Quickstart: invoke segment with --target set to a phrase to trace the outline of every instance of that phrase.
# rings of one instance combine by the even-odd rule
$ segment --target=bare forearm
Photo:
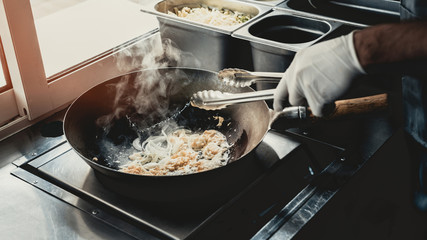
[[[355,32],[354,37],[354,44],[359,61],[361,65],[368,73],[386,72],[399,73],[413,73],[411,72],[423,73],[427,72],[427,57],[427,21],[420,21],[416,22],[410,22],[391,24],[378,25]]]

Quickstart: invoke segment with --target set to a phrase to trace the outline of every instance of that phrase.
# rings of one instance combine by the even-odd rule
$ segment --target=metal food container
[[[249,2],[257,4],[265,5],[273,7],[278,5],[282,3],[287,0],[241,0],[239,1]]]
[[[159,22],[159,29],[162,40],[169,39],[182,51],[192,54],[196,60],[193,64],[187,62],[185,67],[199,67],[210,70],[217,71],[227,67],[236,67],[236,62],[239,67],[252,67],[252,63],[250,53],[250,45],[246,42],[231,37],[232,33],[243,26],[252,22],[270,10],[270,8],[266,6],[252,4],[239,1],[225,0],[165,0],[158,2],[152,2],[151,4],[143,6],[142,11],[156,15]],[[166,14],[176,7],[180,9],[185,6],[190,8],[206,6],[221,9],[226,9],[252,15],[251,19],[244,23],[227,27],[215,26],[196,22]]]
[[[323,20],[300,16],[293,15],[284,11],[278,10],[274,11],[251,23],[233,33],[232,36],[250,42],[254,69],[255,71],[272,72],[284,72],[290,64],[296,52],[301,49],[320,41],[327,35],[341,25],[337,23]],[[272,88],[276,86],[275,84],[269,84],[263,83],[256,86],[258,90]]]
[[[400,5],[400,1],[394,0],[288,0],[277,5],[277,9],[283,9],[294,12],[301,15],[313,16],[329,20],[337,21],[342,23],[359,27],[365,27],[382,23],[399,22],[400,18],[399,9]]]

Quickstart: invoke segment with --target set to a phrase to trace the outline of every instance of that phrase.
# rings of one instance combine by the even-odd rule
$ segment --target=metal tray
[[[289,0],[277,5],[277,8],[282,9],[291,9],[296,11],[300,14],[306,15],[309,14],[324,18],[330,20],[338,21],[344,23],[361,27],[364,27],[381,23],[396,22],[400,21],[399,14],[399,8],[400,2],[392,0]]]
[[[252,68],[251,56],[249,55],[250,47],[248,43],[243,42],[231,37],[231,33],[241,27],[254,21],[261,16],[270,11],[270,7],[229,0],[165,0],[152,3],[143,7],[142,11],[156,15],[159,22],[159,30],[162,40],[170,39],[183,53],[191,55],[194,62],[189,62],[183,63],[178,66],[201,68],[214,71],[218,71],[224,68],[231,67],[238,67],[248,69]],[[177,7],[189,6],[196,7],[204,5],[221,8],[226,8],[235,11],[252,14],[254,17],[248,21],[242,24],[228,27],[219,27],[195,22],[185,19],[173,16],[167,14],[167,11]]]
[[[232,34],[233,37],[250,41],[254,68],[257,71],[268,71],[283,72],[290,64],[295,53],[299,50],[322,40],[322,39],[341,25],[335,22],[331,22],[302,16],[297,16],[286,11],[278,10],[274,10],[256,21],[240,29]],[[265,89],[274,87],[274,85],[264,83],[263,85],[257,84],[257,89]]]
[[[187,25],[195,28],[195,30],[199,28],[207,29],[226,34],[230,34],[237,29],[253,21],[271,9],[266,6],[251,4],[253,3],[246,3],[241,1],[227,0],[163,0],[161,1],[156,1],[146,5],[142,6],[142,11],[148,13],[153,14],[157,16],[159,21],[166,19],[170,21],[177,22],[174,24],[181,25]],[[197,7],[206,6],[218,8],[220,9],[223,8],[248,14],[252,15],[253,17],[245,23],[228,27],[214,26],[206,24],[196,22],[182,18],[177,17],[167,14],[168,11],[173,11],[173,8],[176,7],[180,8],[185,6],[190,7]],[[159,28],[162,28],[161,24]]]
[[[273,7],[274,6],[275,6],[285,1],[286,0],[239,0],[239,1],[255,3],[255,4],[259,4]]]
[[[275,10],[267,14],[257,20],[234,32],[231,36],[249,41],[252,43],[258,43],[296,52],[298,50],[308,46],[320,40],[329,33],[337,28],[340,24],[333,22],[307,17],[294,15],[285,11]]]

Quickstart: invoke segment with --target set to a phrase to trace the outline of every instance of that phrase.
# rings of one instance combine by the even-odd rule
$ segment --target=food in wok
[[[220,132],[216,130],[206,130],[201,133],[195,133],[187,129],[170,130],[167,128],[162,130],[161,134],[156,136],[151,136],[142,143],[140,152],[135,152],[128,157],[131,161],[119,167],[121,171],[134,174],[159,176],[160,175],[178,175],[195,173],[208,170],[226,165],[229,159],[229,152],[230,147],[225,136]]]

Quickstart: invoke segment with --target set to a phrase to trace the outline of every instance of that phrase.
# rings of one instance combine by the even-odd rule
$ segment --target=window
[[[99,57],[120,45],[130,40],[137,38],[143,33],[151,31],[157,27],[157,20],[151,16],[145,14],[140,11],[140,5],[130,0],[57,0],[53,1],[43,0],[31,0],[40,49],[44,65],[45,73],[49,80],[54,79],[69,69],[91,59],[95,56]],[[47,3],[52,8],[45,8]]]
[[[4,53],[2,42],[0,36],[0,92],[2,92],[6,90],[11,88],[10,78],[8,69]]]
[[[0,116],[0,126],[1,126],[12,119],[19,114],[16,105],[14,94],[12,90],[12,86],[9,73],[9,70],[6,59],[1,36],[0,37],[0,111],[1,109]],[[1,127],[0,130],[1,132]]]
[[[140,42],[157,31],[158,23],[155,17],[140,11],[140,4],[135,0],[0,0],[0,36],[4,36],[4,58],[7,63],[10,79],[9,90],[0,89],[0,126],[11,119],[32,122],[36,121],[42,117],[66,107],[79,95],[94,85],[130,70],[121,68],[116,63],[117,55]],[[0,140],[4,137],[0,127]],[[2,128],[12,127],[13,122]],[[7,107],[13,104],[13,108]]]
[[[1,58],[0,59],[0,88],[5,87],[6,85],[6,80],[3,64],[5,63],[3,63],[5,60]]]

